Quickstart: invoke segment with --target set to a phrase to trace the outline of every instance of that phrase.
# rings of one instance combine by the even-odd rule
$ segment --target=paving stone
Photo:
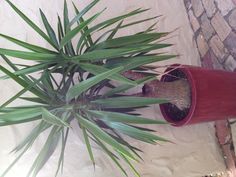
[[[194,12],[195,16],[198,17],[204,12],[204,9],[201,1],[197,0],[191,0],[192,7]]]
[[[232,0],[215,0],[219,9],[220,10],[222,15],[224,16],[228,14],[235,6],[235,5]]]
[[[228,19],[230,25],[236,32],[236,9],[234,9],[229,16]]]
[[[203,5],[206,11],[206,13],[209,18],[211,18],[216,11],[216,7],[214,1],[215,0],[202,0]]]
[[[188,14],[189,14],[189,19],[191,24],[194,31],[195,33],[200,27],[200,25],[192,10],[190,10]]]
[[[210,21],[207,16],[205,12],[201,17],[200,19],[201,23],[201,27],[203,35],[207,41],[210,39],[215,32],[210,22]]]
[[[236,58],[236,34],[235,32],[231,32],[224,42],[224,43],[226,47],[229,51],[231,55],[235,58]]]
[[[220,70],[224,70],[223,65],[219,62],[217,57],[216,57],[211,49],[209,50],[211,59],[213,64],[213,68],[216,69]]]
[[[202,67],[212,69],[217,69],[221,70],[225,69],[223,68],[222,64],[220,64],[218,60],[217,59],[217,58],[214,54],[211,49],[205,54],[205,55],[202,59]]]
[[[184,3],[187,10],[188,10],[192,7],[191,0],[184,0]]]
[[[221,12],[217,12],[214,16],[211,21],[211,23],[217,33],[222,41],[224,41],[229,34],[230,34],[231,30],[230,26],[228,24],[221,14],[219,13]]]
[[[209,45],[212,50],[217,58],[218,58],[219,62],[223,63],[225,58],[226,57],[228,52],[226,48],[225,49],[224,45],[220,39],[216,34],[215,36],[213,36],[209,43]]]
[[[225,69],[229,71],[234,71],[236,68],[236,61],[231,54],[226,60],[224,64]]]
[[[232,0],[235,5],[236,5],[236,0]]]
[[[197,37],[197,44],[201,57],[205,56],[205,55],[207,52],[209,48],[209,47],[205,39],[202,34],[201,32]]]
[[[201,63],[202,67],[206,68],[213,69],[213,62],[210,55],[210,51],[209,51],[204,55],[206,56],[202,57],[202,62]]]

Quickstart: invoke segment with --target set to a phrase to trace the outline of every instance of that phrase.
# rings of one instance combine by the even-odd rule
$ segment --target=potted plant
[[[160,81],[156,80],[146,84],[143,90],[145,97],[161,97],[171,101],[167,103],[161,104],[160,107],[162,113],[165,119],[173,125],[176,126],[180,126],[212,121],[228,119],[236,116],[236,101],[234,95],[236,87],[236,73],[227,71],[206,69],[201,67],[181,65],[175,64],[176,65],[169,66],[162,77]]]
[[[93,21],[101,15],[103,11],[99,12],[88,19],[83,18],[86,13],[97,4],[99,0],[92,1],[89,5],[79,12],[74,4],[76,14],[73,19],[69,19],[66,0],[64,6],[63,20],[58,16],[57,33],[53,28],[42,11],[40,12],[46,33],[32,21],[10,1],[6,0],[15,12],[39,35],[51,45],[52,49],[30,44],[1,33],[0,36],[28,50],[24,51],[0,48],[0,54],[11,69],[0,66],[0,70],[5,74],[4,79],[12,79],[24,88],[0,107],[0,126],[6,126],[33,121],[39,122],[31,132],[13,151],[21,153],[0,176],[3,177],[34,143],[37,138],[46,130],[50,132],[41,150],[30,168],[28,176],[36,176],[56,149],[59,142],[61,142],[61,152],[56,173],[56,175],[63,166],[64,152],[66,148],[66,141],[71,128],[72,121],[76,120],[76,125],[81,128],[91,161],[95,164],[91,142],[96,143],[124,174],[128,175],[120,163],[121,159],[131,168],[136,175],[140,176],[132,162],[141,160],[139,148],[132,146],[125,136],[147,143],[154,144],[158,141],[169,141],[156,135],[151,130],[144,127],[145,124],[165,124],[165,122],[142,117],[133,111],[151,104],[166,103],[165,99],[157,98],[140,97],[140,93],[128,95],[126,91],[156,79],[156,74],[147,71],[151,68],[144,65],[176,57],[174,55],[164,55],[155,51],[172,45],[158,42],[169,33],[154,33],[154,24],[138,34],[119,37],[115,37],[119,30],[154,19],[155,17],[132,22],[124,22],[127,18],[144,13],[146,9],[138,9],[123,15],[116,17],[91,25]],[[12,62],[9,56],[21,59],[35,61],[34,65],[18,65]],[[145,73],[143,78],[135,80],[124,76],[134,69],[136,73]],[[8,105],[17,99],[31,101],[30,105],[14,107]],[[99,31],[103,31],[102,35],[94,40],[93,34]],[[23,96],[25,92],[30,92],[34,95],[30,97]],[[74,36],[79,36],[79,40],[75,41]],[[32,77],[34,73],[38,73],[37,77]],[[55,76],[60,75],[61,79]]]

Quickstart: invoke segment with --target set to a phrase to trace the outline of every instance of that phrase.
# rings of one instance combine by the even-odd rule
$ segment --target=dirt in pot
[[[189,108],[183,109],[185,110],[180,110],[178,107],[173,104],[169,103],[165,103],[167,104],[162,104],[164,105],[166,114],[175,122],[183,120],[188,114],[189,112]]]

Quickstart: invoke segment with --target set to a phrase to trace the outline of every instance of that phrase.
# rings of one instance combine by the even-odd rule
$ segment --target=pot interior
[[[191,108],[187,108],[183,110],[181,110],[173,104],[169,103],[164,103],[166,104],[161,104],[161,107],[163,114],[164,112],[164,116],[167,120],[168,121],[172,123],[177,123],[182,121],[188,116],[190,109]],[[188,82],[188,80],[185,73],[180,69],[176,68],[178,69],[169,68],[171,69],[163,76],[161,80],[164,82],[170,82],[175,81],[181,79],[186,79]],[[190,94],[191,96],[191,93]]]

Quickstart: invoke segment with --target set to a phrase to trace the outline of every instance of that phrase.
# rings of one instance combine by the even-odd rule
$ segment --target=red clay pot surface
[[[185,75],[187,79],[190,84],[191,90],[191,106],[186,116],[181,120],[174,120],[170,117],[174,117],[167,111],[169,105],[165,104],[160,105],[161,112],[166,120],[171,123],[175,126],[180,126],[211,121],[226,119],[236,117],[236,73],[218,70],[211,70],[199,67],[182,65],[172,65],[165,72],[170,72],[168,75],[164,75],[161,79],[161,81],[168,81],[170,78],[171,72],[170,71],[175,70],[182,71]]]

